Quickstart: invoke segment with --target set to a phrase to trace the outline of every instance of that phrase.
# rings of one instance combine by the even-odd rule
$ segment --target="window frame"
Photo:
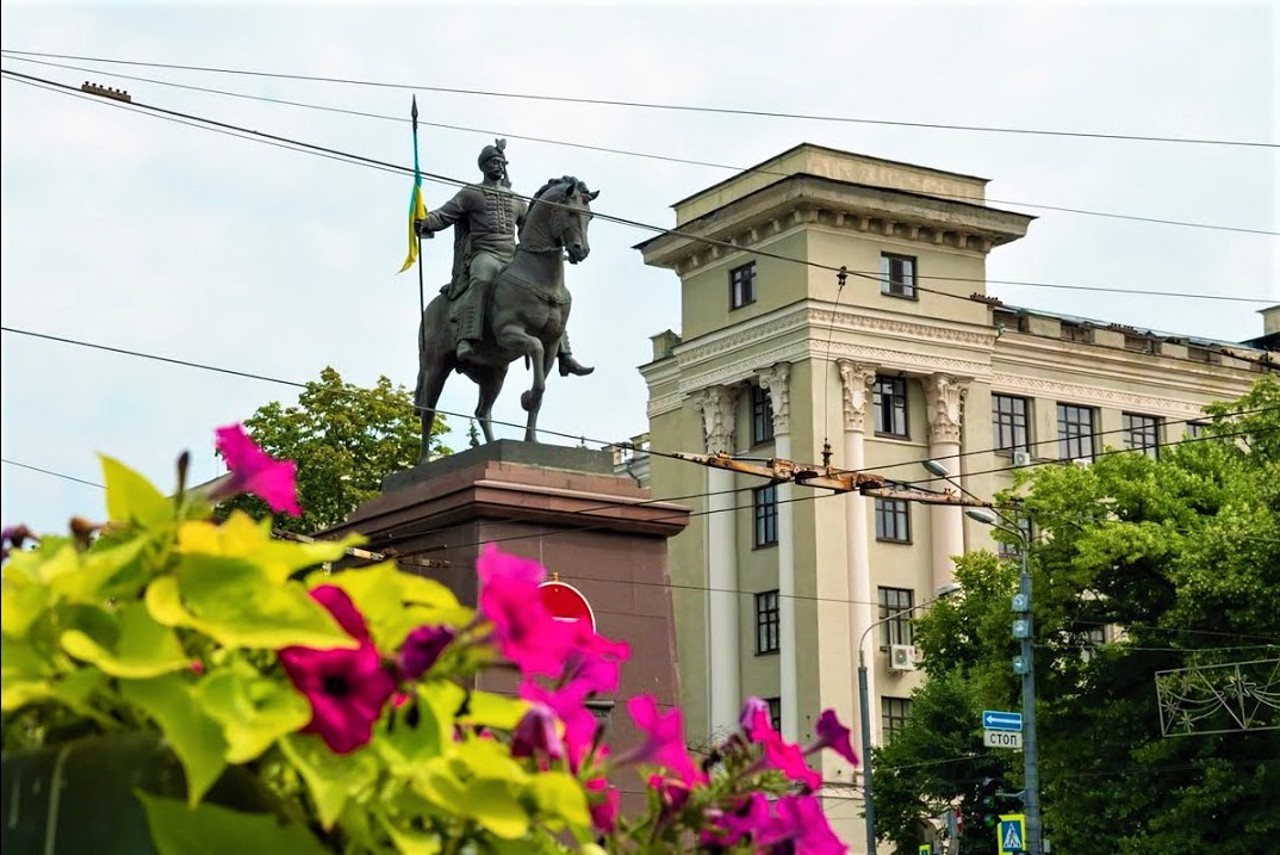
[[[757,274],[755,261],[750,261],[729,270],[729,307],[731,311],[746,307],[756,302],[756,282]]]
[[[876,541],[885,543],[912,544],[911,504],[908,500],[876,497],[874,501],[875,527]]]
[[[754,488],[752,492],[753,502],[753,548],[759,549],[776,546],[778,542],[778,520],[777,483],[771,483],[762,487]]]
[[[902,644],[908,645],[913,644],[914,632],[911,615],[916,604],[914,589],[885,586],[877,586],[877,600],[881,625],[881,650],[887,650],[891,645]]]
[[[1001,393],[992,393],[992,420],[995,450],[999,453],[1008,453],[1029,452],[1031,445],[1031,399],[1026,397]],[[1006,411],[1002,409],[1002,405],[1007,402],[1015,408]],[[1010,435],[1009,444],[1005,445],[1005,435],[1006,429]],[[1021,443],[1018,442],[1018,434],[1021,430]],[[1022,413],[1015,411],[1019,405]],[[1016,423],[1020,417],[1021,424]]]
[[[1205,430],[1210,423],[1206,421],[1187,421],[1185,424],[1185,429],[1184,433],[1186,438],[1195,440],[1206,436]]]
[[[1091,461],[1096,460],[1097,450],[1097,427],[1098,411],[1093,407],[1058,401],[1056,409],[1058,436],[1058,449],[1060,459],[1069,460],[1087,459]],[[1082,413],[1088,413],[1088,433],[1067,433],[1064,429],[1072,427],[1078,428],[1086,424],[1077,417]],[[1088,453],[1070,454],[1073,443],[1078,444],[1083,443],[1086,439],[1088,443]],[[1078,416],[1073,420],[1072,415]]]
[[[910,714],[912,702],[910,698],[881,695],[881,725],[882,741],[886,743],[905,727]]]
[[[1163,419],[1159,416],[1130,412],[1122,412],[1122,432],[1124,447],[1128,450],[1140,451],[1153,459],[1158,459],[1161,442],[1160,437]],[[1135,439],[1143,440],[1139,446],[1134,444]],[[1150,445],[1145,442],[1145,438],[1150,438]]]
[[[914,256],[881,251],[881,294],[900,299],[918,300],[918,257]],[[899,279],[894,278],[894,263],[899,264]]]
[[[768,443],[775,440],[774,419],[771,396],[768,390],[757,384],[751,384],[751,404],[752,408],[751,437],[752,446]]]
[[[780,593],[778,589],[759,592],[755,593],[755,656],[775,655],[780,653]]]
[[[763,699],[768,707],[772,727],[776,731],[781,731],[781,721],[782,717],[781,704],[781,697],[770,697]]]
[[[910,439],[910,425],[907,378],[876,374],[873,384],[873,417],[875,435],[900,439]],[[886,411],[883,400],[887,394],[889,401],[889,410]],[[896,430],[899,425],[899,414],[901,418],[901,433]]]

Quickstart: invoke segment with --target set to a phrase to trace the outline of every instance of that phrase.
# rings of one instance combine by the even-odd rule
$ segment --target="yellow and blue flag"
[[[422,176],[420,172],[417,128],[418,122],[418,112],[415,95],[413,99],[411,112],[412,120],[414,156],[414,183],[409,204],[408,227],[408,237],[409,245],[408,254],[399,272],[403,272],[411,267],[418,259],[420,247],[420,240],[415,228],[415,220],[425,220],[427,211],[422,194]]]

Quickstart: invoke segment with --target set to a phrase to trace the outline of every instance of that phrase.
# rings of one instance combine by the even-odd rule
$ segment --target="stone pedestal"
[[[331,534],[359,531],[370,539],[369,549],[443,563],[439,568],[401,567],[445,582],[466,605],[477,603],[476,560],[484,544],[493,543],[502,551],[532,558],[581,591],[592,605],[599,634],[631,644],[632,658],[622,669],[621,692],[600,702],[620,701],[610,723],[609,740],[619,749],[637,741],[624,705],[626,697],[653,693],[663,709],[679,702],[666,541],[688,526],[689,508],[667,502],[656,502],[631,477],[614,475],[611,455],[607,452],[500,440],[386,477],[381,495],[358,508],[347,522]],[[491,691],[512,691],[515,683],[504,674],[488,674],[480,686]],[[618,784],[635,794],[644,789],[633,773]]]

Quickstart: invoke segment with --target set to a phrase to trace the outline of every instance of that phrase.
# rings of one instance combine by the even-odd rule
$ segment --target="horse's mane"
[[[531,198],[529,213],[531,214],[540,201],[559,202],[576,192],[586,194],[590,192],[584,182],[574,176],[565,175],[561,177],[549,179]],[[528,223],[530,216],[526,215],[519,231],[523,233],[523,226]]]

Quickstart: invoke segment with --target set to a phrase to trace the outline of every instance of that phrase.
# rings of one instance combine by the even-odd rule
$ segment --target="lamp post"
[[[1014,625],[1015,636],[1021,640],[1021,654],[1014,662],[1014,672],[1022,677],[1022,693],[1024,777],[1023,799],[1026,821],[1028,855],[1042,855],[1042,829],[1039,793],[1038,750],[1035,709],[1035,692],[1033,646],[1034,627],[1031,610],[1032,582],[1029,568],[1030,536],[1020,525],[997,511],[969,508],[965,512],[969,518],[1009,534],[1019,542],[1020,576],[1019,594],[1013,599],[1013,609],[1017,616]],[[946,467],[934,460],[925,460],[922,466],[932,474],[945,479],[971,497],[977,498],[952,478]]]
[[[863,632],[858,644],[858,679],[861,731],[861,750],[863,761],[864,801],[868,855],[876,853],[876,833],[872,775],[871,734],[865,644],[868,635],[878,627],[919,609],[960,590],[960,585],[952,583],[939,588],[932,598],[898,611],[870,624]]]

